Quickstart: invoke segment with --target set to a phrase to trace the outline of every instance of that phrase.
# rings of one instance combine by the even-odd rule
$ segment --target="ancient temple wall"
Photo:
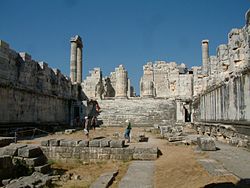
[[[100,68],[94,68],[94,69],[90,71],[88,77],[87,75],[86,81],[85,79],[82,83],[82,87],[84,92],[87,96],[88,98],[92,98],[94,99],[99,98],[100,95],[98,95],[97,86],[99,82],[102,83],[102,73]]]
[[[143,66],[143,75],[140,82],[140,89],[141,97],[146,98],[150,97],[159,98],[179,98],[181,97],[186,99],[187,98],[191,99],[193,94],[193,74],[188,74],[186,66],[184,64],[178,65],[174,62],[156,61],[155,64],[150,62]]]
[[[199,94],[201,95],[194,101],[193,105],[195,114],[194,117],[195,122],[202,122],[207,124],[212,123],[217,123],[230,125],[237,132],[250,135],[250,54],[250,46],[249,42],[250,36],[250,27],[247,23],[242,29],[232,29],[228,35],[228,44],[223,44],[218,46],[216,56],[210,56],[210,71],[208,76],[200,75],[203,83],[202,89]],[[249,20],[250,14],[246,13],[246,20]]]
[[[229,125],[234,128],[232,129],[238,133],[250,135],[250,97],[249,99],[250,93],[250,72],[248,71],[243,73],[237,77],[231,78],[229,81],[222,84],[221,85],[209,90],[205,93],[198,99],[194,101],[194,108],[195,112],[194,116],[195,122],[205,122],[208,126],[212,123],[216,123]]]
[[[11,124],[43,124],[52,123],[67,124],[69,121],[70,113],[69,106],[71,100],[77,100],[79,96],[79,90],[77,85],[72,85],[69,79],[60,73],[58,69],[50,69],[47,64],[43,62],[39,63],[31,59],[30,55],[26,53],[18,53],[11,49],[10,49],[8,44],[0,40],[0,115],[0,126]]]
[[[193,75],[191,74],[182,74],[184,75],[179,75],[179,82],[178,93],[179,97],[185,99],[189,99],[191,100],[193,96]]]

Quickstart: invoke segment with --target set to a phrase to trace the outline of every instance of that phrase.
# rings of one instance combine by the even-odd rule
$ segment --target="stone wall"
[[[240,29],[232,29],[228,35],[228,44],[223,44],[218,46],[216,56],[210,56],[206,66],[207,68],[207,75],[201,74],[197,76],[194,83],[194,87],[198,88],[197,84],[202,83],[202,88],[199,88],[199,92],[196,92],[196,97],[193,104],[194,110],[194,122],[219,123],[231,125],[236,133],[237,132],[250,135],[250,82],[250,26],[248,21],[250,17],[249,10],[246,16],[246,25]]]
[[[25,53],[18,53],[8,47],[10,46],[5,42],[0,40],[0,104],[1,108],[0,115],[0,126],[19,124],[43,124],[54,123],[65,124],[69,123],[71,112],[71,101],[76,101],[84,98],[84,96],[79,85],[72,85],[70,80],[61,73],[59,69],[53,69],[49,68],[47,63],[41,62],[39,63],[33,60],[29,54]]]
[[[45,155],[50,159],[55,159],[68,161],[73,160],[79,160],[87,162],[92,161],[100,161],[112,159],[113,160],[122,160],[126,161],[131,160],[153,160],[157,159],[158,155],[158,147],[124,147],[125,140],[114,140],[106,138],[102,139],[95,139],[90,141],[84,140],[54,140],[56,139],[42,141],[41,146],[42,144],[42,149]]]
[[[193,75],[189,73],[185,65],[183,64],[178,65],[174,62],[156,61],[155,64],[149,62],[145,65],[143,67],[144,72],[140,82],[140,89],[141,97],[146,98],[150,97],[157,98],[176,98],[191,99],[193,94]]]
[[[101,108],[101,113],[98,119],[103,121],[103,125],[108,126],[126,126],[125,120],[127,119],[131,120],[132,126],[152,126],[155,124],[163,123],[170,124],[176,122],[176,105],[175,101],[171,100],[161,99],[150,99],[133,98],[129,99],[104,100],[98,101]]]

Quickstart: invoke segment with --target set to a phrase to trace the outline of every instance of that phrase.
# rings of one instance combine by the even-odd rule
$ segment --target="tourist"
[[[95,116],[93,116],[91,120],[91,128],[93,128],[94,132],[97,125],[97,117]]]
[[[89,125],[88,127],[89,121],[88,116],[85,116],[84,130],[84,132],[87,137],[88,139],[89,137]]]
[[[129,143],[130,143],[130,139],[131,129],[132,129],[131,124],[129,120],[124,121],[127,123],[128,123],[127,128],[125,130],[125,134],[124,135],[125,139],[129,140],[126,142]]]

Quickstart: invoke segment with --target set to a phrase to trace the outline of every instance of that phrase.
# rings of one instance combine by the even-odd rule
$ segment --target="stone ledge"
[[[115,177],[118,173],[118,171],[113,171],[115,172],[108,172],[103,174],[92,184],[91,184],[90,188],[104,188],[109,187],[112,183]]]
[[[112,159],[115,160],[122,160],[126,161],[131,160],[156,160],[158,157],[158,148],[156,147],[141,148],[133,147],[120,148],[102,147],[87,147],[77,146],[73,147],[51,146],[43,146],[41,148],[46,156],[47,156],[47,158],[64,160],[68,161],[71,160],[94,161],[100,161]]]

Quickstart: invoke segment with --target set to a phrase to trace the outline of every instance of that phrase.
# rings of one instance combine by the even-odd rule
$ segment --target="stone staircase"
[[[142,98],[136,99],[124,99],[106,100],[102,100],[98,101],[101,108],[101,112],[99,116],[98,115],[98,120],[101,121],[103,126],[122,126],[126,124],[125,122],[128,118],[133,126],[153,126],[154,124],[158,124],[164,122],[167,124],[171,124],[176,121],[176,105],[173,100],[159,99],[140,99]]]

